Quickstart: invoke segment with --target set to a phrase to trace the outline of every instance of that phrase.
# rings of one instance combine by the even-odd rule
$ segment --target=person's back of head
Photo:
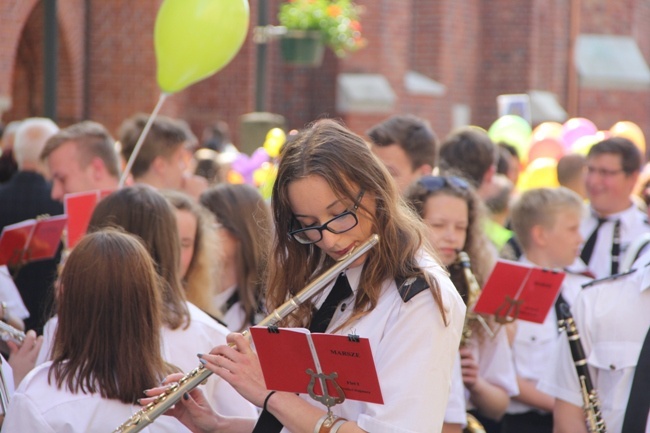
[[[15,134],[13,152],[19,170],[37,171],[40,160],[40,156],[49,138],[56,134],[59,130],[58,126],[50,119],[46,118],[29,118],[22,121]]]
[[[586,198],[585,185],[586,163],[586,157],[579,154],[569,154],[563,156],[558,160],[557,169],[557,177],[560,185],[570,189],[579,194],[581,197]]]
[[[430,166],[432,170],[436,166],[437,160],[437,138],[428,121],[409,114],[395,115],[371,128],[367,133],[373,144],[380,147],[395,144],[399,145],[408,156],[411,161],[414,170],[425,164]]]
[[[53,363],[50,373],[59,388],[67,387],[71,391],[77,393],[97,393],[108,399],[116,399],[128,404],[134,404],[144,390],[156,386],[167,369],[160,352],[161,300],[154,264],[143,245],[133,236],[114,230],[105,230],[86,235],[70,254],[63,269],[59,283],[61,290],[58,297],[58,328],[53,345]]]
[[[195,145],[198,141],[185,121],[160,115],[154,120],[134,161],[131,172],[136,180],[147,175],[157,157],[165,159],[171,158],[174,153],[184,146]],[[128,161],[148,120],[148,116],[144,114],[138,114],[125,120],[120,127],[119,134],[122,156]]]
[[[434,132],[427,121],[412,115],[406,114],[402,115],[395,115],[376,125],[366,132],[370,139],[373,151],[376,155],[386,166],[402,192],[420,176],[430,174],[437,163],[437,151],[438,141]]]
[[[163,300],[165,307],[163,320],[170,328],[175,329],[182,325],[188,318],[187,307],[185,303],[185,297],[181,282],[179,267],[180,259],[180,248],[175,214],[172,207],[164,197],[154,189],[146,185],[138,185],[116,191],[99,202],[94,211],[89,224],[89,232],[100,230],[106,227],[117,226],[142,239],[149,253],[155,262],[157,271],[163,282]]]
[[[440,148],[440,170],[446,172],[454,172],[458,173],[472,182],[475,187],[480,187],[483,183],[487,174],[496,165],[497,152],[497,148],[485,132],[475,128],[469,127],[455,131],[444,140]]]
[[[227,145],[231,143],[230,133],[228,124],[224,121],[220,120],[203,130],[201,147],[213,150],[220,153],[224,151]]]
[[[485,200],[485,204],[491,215],[502,215],[507,214],[509,207],[510,201],[514,188],[514,186],[510,179],[504,175],[499,174],[493,177],[489,188],[490,192]]]

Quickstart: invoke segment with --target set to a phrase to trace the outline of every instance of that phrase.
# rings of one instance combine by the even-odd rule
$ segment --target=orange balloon
[[[533,142],[528,154],[528,161],[529,163],[536,159],[544,157],[552,158],[557,161],[566,153],[564,147],[557,139],[551,138],[546,138],[539,141]]]
[[[620,121],[613,125],[610,129],[612,136],[618,136],[626,138],[633,142],[637,147],[640,151],[642,155],[645,155],[646,149],[646,144],[644,135],[640,127],[634,123],[630,121]]]

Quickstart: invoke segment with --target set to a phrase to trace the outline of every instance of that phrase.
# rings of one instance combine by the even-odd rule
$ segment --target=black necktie
[[[341,273],[337,279],[331,291],[321,306],[312,318],[309,328],[310,332],[325,332],[339,304],[353,293],[345,273]],[[284,426],[269,412],[263,409],[252,433],[277,433],[281,431]]]
[[[313,317],[309,328],[310,332],[325,332],[338,306],[341,302],[353,293],[346,275],[342,272],[337,279],[333,288],[321,306]]]
[[[633,381],[627,406],[624,418],[622,432],[629,433],[644,433],[650,408],[650,393],[648,389],[650,385],[650,329],[649,329],[644,341],[635,370]]]
[[[580,256],[584,263],[588,266],[593,253],[593,252],[598,235],[598,232],[603,223],[604,223],[608,220],[605,218],[598,218],[598,223],[596,227],[589,237],[584,246],[580,255]]]

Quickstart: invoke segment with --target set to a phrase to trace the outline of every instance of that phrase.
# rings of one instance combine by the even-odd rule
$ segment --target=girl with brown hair
[[[12,399],[3,430],[9,432],[35,432],[58,431],[75,432],[108,431],[115,426],[116,419],[134,413],[143,388],[154,386],[170,371],[160,354],[161,300],[158,278],[151,258],[140,242],[130,235],[113,230],[107,230],[88,235],[77,245],[68,258],[58,283],[58,331],[53,342],[53,360],[34,369],[23,381]],[[174,419],[163,417],[149,432],[177,432],[186,430]]]
[[[221,280],[217,288],[214,300],[230,330],[239,331],[246,329],[258,321],[263,300],[264,276],[272,229],[270,210],[259,192],[254,188],[245,184],[220,184],[203,193],[200,198],[201,203],[215,215],[218,223],[218,234],[221,241],[221,253],[222,271]]]
[[[426,240],[424,224],[404,204],[390,175],[361,138],[333,121],[322,120],[305,130],[283,148],[279,170],[272,197],[275,235],[269,263],[267,306],[270,311],[283,303],[329,267],[376,233],[380,239],[377,246],[361,256],[332,284],[281,322],[280,326],[310,327],[311,332],[326,332],[346,335],[352,333],[369,339],[385,405],[348,400],[331,408],[336,418],[332,432],[397,431],[440,432],[447,400],[453,362],[459,342],[465,310],[462,301]],[[277,431],[305,433],[330,431],[331,425],[322,426],[327,416],[321,405],[308,396],[270,390],[265,385],[257,356],[244,336],[232,333],[229,339],[236,348],[223,345],[200,357],[206,367],[230,383],[248,400],[264,410],[255,431]],[[172,412],[195,431],[216,432],[251,431],[253,422],[234,421],[215,413],[203,404],[198,390],[183,397]],[[273,423],[276,430],[265,430]]]

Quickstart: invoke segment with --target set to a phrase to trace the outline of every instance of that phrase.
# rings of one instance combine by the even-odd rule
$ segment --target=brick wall
[[[552,91],[566,107],[571,0],[365,0],[356,0],[366,9],[361,21],[368,47],[342,60],[327,51],[323,67],[313,69],[286,65],[280,58],[277,40],[267,45],[265,109],[286,116],[288,128],[299,128],[319,117],[339,117],[356,132],[363,134],[369,127],[391,114],[336,113],[336,78],[339,73],[372,73],[385,75],[399,99],[393,112],[409,112],[428,119],[441,138],[452,128],[452,109],[457,103],[470,106],[472,123],[488,128],[497,115],[495,96],[504,93],[521,93],[532,89]],[[59,123],[68,124],[87,117],[102,122],[115,134],[122,120],[137,112],[151,112],[158,98],[153,32],[156,13],[163,0],[58,0],[59,38]],[[42,3],[37,0],[0,0],[0,15],[4,18],[0,31],[0,95],[12,95],[14,108],[2,117],[3,122],[42,113]],[[243,47],[232,63],[214,76],[168,98],[161,112],[188,120],[196,134],[218,118],[228,121],[236,141],[239,117],[255,109],[256,46],[252,40],[252,29],[257,23],[257,1],[252,1],[250,33]],[[650,64],[650,0],[592,0],[581,3],[581,32],[633,35],[646,59]],[[650,135],[650,92],[629,92],[580,89],[578,115],[590,118],[603,130],[619,120],[632,120]],[[403,75],[410,70],[417,71],[446,86],[446,93],[441,96],[412,95],[404,87]],[[281,0],[268,0],[270,23],[277,23],[276,13]]]

